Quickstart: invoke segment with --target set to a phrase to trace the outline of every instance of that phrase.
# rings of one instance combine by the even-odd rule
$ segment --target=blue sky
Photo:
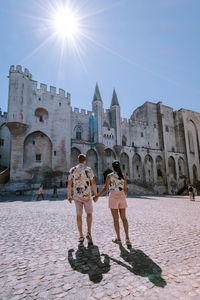
[[[52,33],[52,28],[47,27],[46,19],[51,19],[50,8],[66,1],[34,0],[9,0],[1,1],[0,12],[0,30],[1,34],[0,57],[0,106],[3,111],[7,111],[8,87],[8,74],[9,66],[19,64],[29,69],[34,79],[40,82],[62,88],[71,93],[72,106],[90,110],[93,95],[96,82],[98,82],[105,109],[110,106],[112,91],[115,86],[121,108],[122,117],[130,117],[134,109],[141,105],[146,101],[156,102],[160,101],[176,110],[184,108],[200,112],[199,102],[200,96],[199,77],[200,69],[200,0],[79,0],[67,1],[75,10],[79,9],[80,23],[88,38],[76,35],[78,53],[70,42],[61,57],[62,41],[57,36],[45,43]]]

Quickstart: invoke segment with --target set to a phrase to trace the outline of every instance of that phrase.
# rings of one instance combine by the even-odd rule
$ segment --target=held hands
[[[97,195],[93,197],[93,201],[96,202],[97,202],[99,197],[97,196],[99,195]]]
[[[68,196],[68,199],[67,199],[71,204],[72,202],[72,196]]]

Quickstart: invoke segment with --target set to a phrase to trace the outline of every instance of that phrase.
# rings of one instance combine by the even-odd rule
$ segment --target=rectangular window
[[[125,169],[125,165],[123,163],[122,167],[124,171]]]
[[[154,128],[156,128],[156,124],[154,124]]]
[[[4,146],[4,139],[0,139],[0,146]]]
[[[167,125],[165,126],[166,132],[169,132],[169,127]]]
[[[56,156],[56,151],[54,151],[54,156]]]
[[[41,161],[41,154],[36,154],[36,161],[39,162]]]
[[[141,137],[143,137],[143,132],[141,132]]]

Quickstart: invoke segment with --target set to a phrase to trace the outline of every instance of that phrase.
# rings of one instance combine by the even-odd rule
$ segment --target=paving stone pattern
[[[169,299],[176,300],[200,300],[200,199],[194,202],[190,202],[187,197],[166,197],[142,196],[128,199],[127,217],[129,222],[130,236],[133,243],[132,249],[127,249],[124,242],[124,235],[122,231],[122,246],[115,245],[110,241],[114,235],[112,220],[107,204],[107,198],[101,198],[94,205],[93,236],[94,244],[88,247],[86,240],[83,245],[78,245],[78,237],[76,224],[74,203],[70,204],[66,201],[24,201],[0,202],[0,300],[37,299],[53,300],[60,299],[93,300],[97,299],[106,300],[112,299],[137,300]],[[84,230],[86,230],[85,215],[84,216]]]

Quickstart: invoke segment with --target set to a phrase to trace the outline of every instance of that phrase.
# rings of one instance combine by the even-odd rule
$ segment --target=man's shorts
[[[88,214],[93,212],[92,199],[93,198],[88,198],[76,196],[74,196],[74,200],[76,208],[76,211],[77,215],[82,215],[83,211],[83,207],[84,205],[85,212]]]

